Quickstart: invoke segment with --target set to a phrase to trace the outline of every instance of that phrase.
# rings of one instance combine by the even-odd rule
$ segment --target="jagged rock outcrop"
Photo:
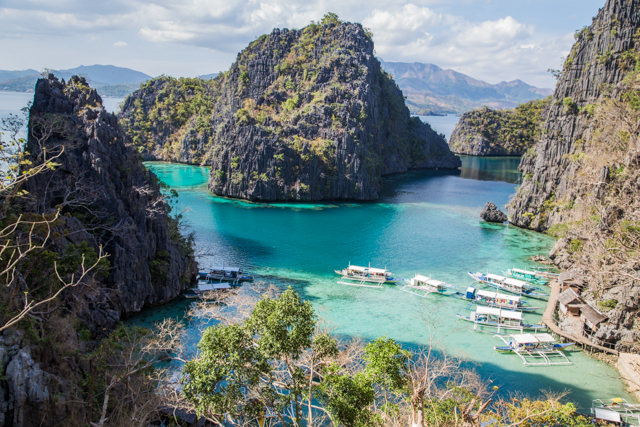
[[[44,225],[36,230],[36,242],[45,241],[44,247],[25,259],[15,270],[20,292],[41,300],[43,289],[57,289],[56,273],[65,278],[79,272],[83,259],[87,266],[97,259],[100,247],[109,255],[80,285],[67,289],[44,310],[0,334],[0,424],[10,426],[55,425],[85,421],[93,397],[85,395],[83,376],[94,375],[90,360],[82,357],[123,318],[146,307],[172,300],[194,280],[197,270],[189,241],[180,235],[177,222],[169,217],[168,208],[161,195],[157,178],[143,167],[137,153],[129,144],[114,115],[106,112],[96,91],[89,88],[84,78],[74,77],[67,83],[50,76],[37,82],[29,119],[29,138],[25,148],[33,166],[52,159],[54,165],[27,180],[23,188],[27,193],[7,207],[11,215],[21,214],[23,218],[54,218],[59,211],[59,218],[51,223],[50,233]],[[16,284],[0,294],[7,311],[3,316],[20,307],[21,300],[16,298]]]
[[[576,198],[574,180],[580,164],[577,153],[582,151],[585,134],[591,125],[594,106],[602,95],[608,96],[612,88],[623,80],[628,70],[633,68],[631,52],[637,52],[636,33],[640,19],[637,0],[608,0],[590,26],[576,33],[576,41],[569,54],[556,87],[543,128],[541,137],[531,154],[523,157],[520,167],[525,179],[510,204],[509,215],[513,224],[538,230],[545,230],[552,224],[563,222],[565,215],[563,209],[549,209],[548,204],[570,204]]]
[[[460,160],[450,152],[443,138],[418,119],[410,117],[400,90],[387,74],[381,70],[379,61],[373,56],[373,42],[361,25],[325,19],[322,24],[312,24],[301,30],[276,30],[259,38],[240,53],[228,72],[209,82],[198,84],[184,80],[173,82],[169,80],[152,81],[125,101],[122,116],[129,132],[145,155],[180,161],[198,159],[211,165],[210,191],[219,195],[263,201],[344,199],[371,200],[379,196],[382,176],[406,171],[411,168],[459,168]],[[169,96],[178,101],[184,114],[167,112],[166,100]],[[173,89],[178,85],[191,88],[186,91]]]
[[[30,137],[26,147],[33,159],[39,159],[45,148],[49,156],[61,148],[65,150],[57,160],[58,166],[29,180],[27,186],[37,212],[49,212],[62,205],[62,213],[67,215],[65,228],[75,230],[68,242],[87,241],[95,248],[101,245],[109,255],[110,270],[100,290],[103,295],[95,297],[97,301],[109,302],[105,317],[113,309],[118,317],[138,311],[144,307],[167,302],[176,296],[188,286],[195,274],[193,259],[189,245],[180,235],[174,221],[169,218],[155,176],[144,168],[134,150],[129,146],[115,116],[105,111],[99,96],[94,89],[90,89],[82,78],[73,77],[67,85],[51,77],[37,82],[33,104],[30,111],[30,128],[52,126],[52,135],[43,141]],[[100,313],[99,307],[92,307],[88,316]],[[98,231],[89,230],[89,223],[98,225]],[[90,324],[97,323],[88,318]]]
[[[548,106],[550,98],[524,103],[511,110],[494,110],[486,107],[464,113],[461,117],[451,135],[449,142],[450,149],[455,153],[479,156],[521,156],[532,146],[540,135],[540,127],[545,110]]]
[[[602,310],[609,320],[595,331],[594,339],[602,344],[614,345],[618,350],[640,352],[640,332],[637,323],[640,307],[639,291],[640,263],[637,252],[640,242],[640,0],[608,0],[590,25],[576,33],[576,41],[566,61],[552,100],[540,139],[533,150],[522,158],[523,182],[508,208],[510,220],[516,225],[550,233],[559,238],[550,256],[562,269],[571,269],[584,277],[587,285],[583,297]]]
[[[481,219],[487,222],[499,223],[503,223],[507,221],[507,217],[505,213],[498,209],[496,205],[492,202],[487,202],[484,207],[480,214]]]

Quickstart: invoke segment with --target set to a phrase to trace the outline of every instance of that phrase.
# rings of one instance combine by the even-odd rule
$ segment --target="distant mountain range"
[[[543,98],[553,93],[552,89],[543,89],[532,86],[520,80],[491,84],[449,69],[443,69],[434,64],[391,62],[381,61],[383,67],[394,79],[403,92],[407,105],[413,114],[431,114],[462,113],[483,106],[487,106],[495,109],[504,108],[512,108],[521,103],[535,99]]]
[[[67,80],[73,75],[80,75],[85,77],[90,85],[98,90],[101,95],[110,96],[125,96],[137,89],[141,83],[151,78],[151,76],[141,72],[126,68],[118,67],[111,65],[92,65],[90,66],[81,66],[74,68],[63,70],[47,70],[58,77]],[[37,79],[41,76],[41,72],[31,69],[14,71],[0,70],[0,90],[5,91],[33,91]]]
[[[431,114],[462,113],[483,106],[494,108],[512,108],[521,103],[550,95],[553,91],[532,86],[520,80],[491,84],[452,70],[445,70],[433,64],[390,62],[381,61],[383,68],[391,74],[406,98],[407,105],[413,114]],[[62,70],[48,70],[59,77],[67,80],[75,73],[86,77],[91,86],[97,89],[102,96],[125,96],[138,89],[141,83],[152,77],[147,74],[127,68],[118,67],[110,65],[91,65]],[[16,71],[0,70],[0,91],[32,91],[41,72],[31,69]],[[199,76],[204,80],[216,77],[218,72]]]

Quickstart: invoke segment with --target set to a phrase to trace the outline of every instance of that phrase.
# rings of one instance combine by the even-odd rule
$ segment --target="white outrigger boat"
[[[497,332],[504,330],[519,330],[522,334],[525,330],[540,331],[547,328],[543,325],[537,325],[524,323],[522,312],[510,310],[506,310],[495,307],[477,306],[475,310],[470,312],[468,317],[460,314],[455,315],[460,319],[474,323],[473,329],[475,330],[484,326],[493,328],[497,328]]]
[[[456,292],[456,296],[464,300],[474,303],[491,307],[496,307],[504,309],[520,311],[534,311],[539,308],[537,307],[530,306],[528,302],[524,300],[519,296],[503,294],[496,291],[484,290],[477,289],[474,287],[468,287],[466,293]]]
[[[527,282],[513,278],[509,278],[494,274],[477,272],[475,273],[467,272],[476,281],[498,289],[518,295],[541,299],[540,298],[549,297],[545,294],[540,292],[537,288],[533,287]]]
[[[573,345],[575,343],[558,343],[554,337],[547,333],[541,333],[539,334],[517,334],[505,336],[497,335],[505,344],[505,346],[494,346],[495,350],[500,352],[517,354],[522,360],[525,366],[567,365],[572,363],[562,351],[566,347]]]
[[[512,277],[518,279],[524,280],[538,285],[547,285],[549,282],[549,277],[537,271],[525,270],[523,269],[513,268],[508,270],[507,269],[507,274]]]
[[[347,268],[340,270],[335,270],[335,273],[341,276],[345,280],[352,281],[354,282],[340,281],[338,283],[351,286],[380,287],[385,284],[394,284],[396,281],[391,272],[386,269],[358,266],[349,264]]]
[[[602,401],[604,400],[598,399],[592,401],[591,414],[595,419],[600,420],[617,423],[621,425],[632,427],[640,427],[640,404],[632,404],[621,398],[615,398]]]
[[[184,297],[189,299],[200,298],[204,298],[207,293],[213,292],[217,292],[226,291],[231,289],[231,285],[227,282],[209,283],[198,283],[197,288],[192,288],[190,292],[184,294]]]
[[[451,285],[445,282],[434,279],[417,273],[410,281],[408,285],[404,286],[401,290],[421,297],[425,297],[432,293],[442,295],[452,295],[456,293],[455,288]]]
[[[254,280],[253,276],[244,274],[242,269],[237,267],[211,267],[207,273],[202,271],[198,273],[200,280],[204,280],[208,283],[227,282],[238,284],[242,282],[250,281]]]

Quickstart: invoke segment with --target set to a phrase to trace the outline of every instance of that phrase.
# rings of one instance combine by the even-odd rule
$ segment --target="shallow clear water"
[[[449,282],[462,291],[471,284],[466,271],[490,271],[500,273],[513,266],[528,267],[536,265],[526,259],[532,255],[547,252],[554,242],[549,237],[510,226],[486,224],[479,220],[479,212],[488,199],[503,207],[515,190],[517,159],[492,158],[482,160],[463,158],[463,173],[412,172],[386,179],[384,197],[377,203],[296,204],[257,204],[214,197],[207,190],[208,169],[199,167],[153,162],[147,164],[162,180],[180,193],[174,208],[183,214],[188,230],[194,232],[202,267],[220,265],[245,267],[263,281],[292,286],[305,298],[311,300],[323,323],[336,333],[370,339],[384,334],[410,346],[433,344],[450,354],[463,358],[506,394],[518,392],[536,396],[543,390],[570,391],[570,398],[588,409],[591,399],[616,396],[628,397],[615,370],[576,351],[569,353],[574,365],[558,367],[524,367],[517,356],[497,354],[492,347],[502,342],[491,334],[472,331],[470,324],[456,319],[455,313],[468,313],[470,307],[461,301],[436,295],[420,298],[401,291],[401,286],[387,286],[383,290],[339,285],[333,271],[350,263],[386,267],[403,279],[421,273]],[[179,303],[145,312],[138,320],[143,322],[160,317],[181,315],[187,304]],[[191,325],[191,346],[198,340],[197,326]],[[535,322],[540,320],[542,309],[535,314],[527,314],[526,319]],[[533,305],[544,307],[544,301],[532,301]]]

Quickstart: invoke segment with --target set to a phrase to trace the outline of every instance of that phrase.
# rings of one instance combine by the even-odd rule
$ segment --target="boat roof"
[[[528,344],[547,343],[551,343],[556,341],[554,337],[547,333],[542,333],[540,334],[514,334],[509,336],[511,340],[518,344]]]
[[[434,279],[432,279],[429,277],[423,275],[417,274],[416,274],[413,279],[433,286],[442,287],[451,287],[453,286],[445,282]]]
[[[498,316],[504,318],[512,319],[517,320],[522,320],[522,313],[520,312],[510,310],[506,310],[495,307],[478,306],[476,309],[476,314],[485,314]]]
[[[528,285],[526,282],[513,278],[506,278],[503,282],[512,286],[522,288],[527,286]]]
[[[504,276],[499,275],[491,273],[487,273],[486,276],[488,278],[497,280],[502,281],[506,280],[507,278]]]
[[[536,275],[539,273],[535,271],[521,269],[517,268],[512,268],[511,271],[526,274]]]
[[[237,267],[212,267],[208,270],[213,271],[220,271],[235,272],[239,272],[241,269]]]
[[[517,302],[519,302],[521,298],[518,296],[509,295],[500,293],[494,291],[482,290],[477,290],[476,295],[484,296],[485,297],[497,299],[502,299]]]
[[[368,267],[352,265],[349,265],[348,268],[350,270],[363,272],[378,273],[385,273],[387,272],[386,268],[384,269]]]
[[[201,292],[205,292],[210,291],[225,289],[230,289],[231,287],[229,283],[224,282],[222,283],[204,283],[198,284],[197,290]]]

